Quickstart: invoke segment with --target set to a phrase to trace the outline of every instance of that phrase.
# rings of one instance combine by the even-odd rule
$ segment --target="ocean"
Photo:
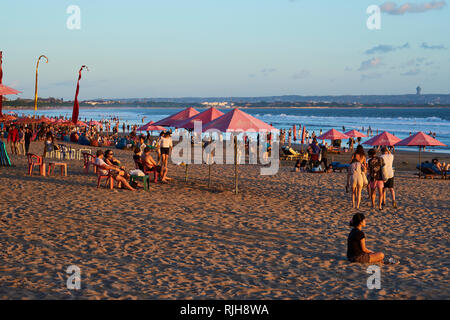
[[[427,107],[423,108],[393,108],[267,108],[248,108],[242,110],[280,129],[287,129],[293,126],[305,126],[309,133],[315,132],[318,136],[320,131],[325,132],[332,128],[342,131],[344,126],[346,131],[354,129],[361,131],[364,127],[366,135],[369,125],[374,134],[387,131],[403,139],[408,137],[410,133],[415,133],[419,131],[436,133],[436,138],[448,146],[427,148],[428,151],[450,153],[450,108]],[[80,108],[80,120],[85,121],[106,119],[117,116],[121,122],[126,122],[131,125],[136,124],[141,125],[144,117],[144,122],[157,121],[182,110],[173,108],[147,108],[132,106],[125,106],[121,107]],[[63,108],[59,109],[41,109],[37,111],[37,115],[71,117],[72,108]],[[11,110],[21,115],[32,115],[34,110]],[[400,148],[404,150],[417,151],[415,147]],[[231,109],[219,109],[225,113]],[[204,109],[198,109],[201,113]]]

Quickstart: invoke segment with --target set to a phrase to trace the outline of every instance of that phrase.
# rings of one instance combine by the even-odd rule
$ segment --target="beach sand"
[[[69,177],[39,177],[37,169],[32,177],[26,176],[26,157],[11,156],[14,167],[0,167],[0,233],[1,241],[0,264],[0,299],[449,299],[449,180],[419,180],[408,167],[417,162],[417,153],[398,153],[396,187],[399,209],[393,210],[388,197],[388,207],[382,212],[370,208],[364,191],[362,209],[354,210],[345,191],[346,173],[321,174],[293,173],[291,163],[285,163],[276,176],[260,176],[258,166],[240,166],[240,195],[233,195],[234,167],[229,165],[213,166],[213,187],[207,188],[208,167],[204,165],[189,165],[189,181],[184,181],[184,167],[170,164],[169,175],[175,180],[167,184],[150,184],[151,192],[96,188],[96,175],[83,173],[82,161],[67,160]],[[367,247],[400,260],[400,265],[381,265],[381,290],[367,289],[368,265],[350,264],[346,259],[346,242],[349,231],[348,222],[356,211],[367,215],[366,239]],[[68,290],[66,268],[76,264],[81,270],[81,290]],[[115,155],[130,168],[134,167],[131,160],[131,152],[114,149]],[[41,144],[33,143],[31,152],[41,154]],[[426,155],[423,159],[430,160],[435,155]],[[447,155],[441,160],[449,162]]]

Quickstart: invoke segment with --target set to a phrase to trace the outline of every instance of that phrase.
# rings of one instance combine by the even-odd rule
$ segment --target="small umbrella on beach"
[[[347,137],[360,138],[364,138],[368,136],[356,130],[352,130],[345,133],[345,135],[349,136]]]
[[[318,137],[317,136],[317,140],[338,140],[347,139],[350,137],[340,132],[335,129],[332,129],[323,134]]]
[[[386,131],[370,139],[363,143],[364,144],[374,146],[393,146],[400,141],[401,141],[401,139],[389,133],[389,132]]]
[[[414,146],[419,147],[419,177],[420,179],[422,166],[421,165],[421,149],[425,147],[426,146],[447,146],[441,142],[422,132],[419,132],[402,140],[396,143],[395,146]]]
[[[150,121],[150,122],[141,127],[136,130],[139,131],[165,131],[166,129],[165,127],[161,126],[159,126],[155,125],[154,121]]]
[[[99,122],[94,120],[95,121],[91,120],[88,124],[90,125],[88,126],[100,126],[103,125]]]

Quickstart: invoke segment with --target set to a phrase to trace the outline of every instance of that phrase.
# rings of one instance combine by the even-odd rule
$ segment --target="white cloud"
[[[446,6],[446,1],[436,1],[432,1],[418,4],[412,3],[406,3],[402,5],[398,5],[393,2],[387,2],[381,5],[381,11],[393,15],[402,15],[406,13],[421,13],[426,12],[432,10],[440,10]]]
[[[357,70],[360,71],[364,71],[380,66],[381,62],[380,58],[375,57],[375,58],[370,59],[362,62],[360,68]]]

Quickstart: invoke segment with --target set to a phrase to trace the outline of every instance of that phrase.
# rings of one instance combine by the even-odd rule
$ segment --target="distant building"
[[[416,93],[417,95],[421,95],[422,88],[419,86],[416,88]]]

